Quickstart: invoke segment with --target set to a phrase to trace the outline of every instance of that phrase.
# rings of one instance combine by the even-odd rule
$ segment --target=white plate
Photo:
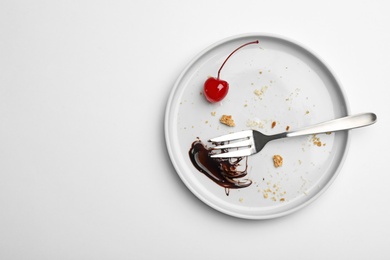
[[[348,105],[342,89],[334,75],[326,64],[310,51],[293,41],[277,36],[265,34],[245,34],[225,39],[211,46],[199,54],[184,70],[176,82],[168,101],[165,118],[165,130],[166,144],[172,163],[183,182],[198,198],[215,209],[232,216],[250,219],[264,219],[282,216],[300,209],[322,194],[335,178],[345,157],[349,141],[348,131],[317,135],[322,146],[318,146],[312,136],[282,139],[268,143],[261,152],[248,158],[248,178],[254,181],[250,187],[239,189],[231,189],[229,195],[225,195],[225,190],[196,169],[191,162],[188,153],[192,143],[198,138],[205,142],[210,138],[236,131],[252,128],[267,134],[272,134],[285,131],[287,126],[292,130],[324,121],[348,115]],[[202,94],[204,81],[210,76],[215,76],[224,59],[238,46],[258,39],[260,44],[248,45],[237,52],[228,60],[221,73],[221,78],[229,82],[230,86],[228,95],[222,102],[213,104],[207,102]],[[228,127],[218,122],[222,114],[232,115],[236,123],[236,127]],[[283,156],[283,165],[275,169],[272,158],[276,154]],[[275,120],[276,127],[270,127]]]

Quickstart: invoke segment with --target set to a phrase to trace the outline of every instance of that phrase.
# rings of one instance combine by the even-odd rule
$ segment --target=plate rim
[[[171,162],[177,174],[185,185],[192,193],[194,195],[204,203],[214,209],[229,216],[245,219],[257,220],[278,218],[296,212],[312,203],[316,200],[332,185],[339,174],[347,156],[350,144],[350,137],[349,130],[345,130],[345,148],[338,165],[333,175],[325,185],[311,198],[295,207],[281,212],[264,215],[252,215],[235,212],[225,209],[209,201],[191,186],[187,180],[179,170],[179,165],[173,154],[173,150],[171,144],[169,120],[173,99],[179,87],[179,84],[193,64],[198,61],[201,57],[214,48],[225,43],[247,37],[270,37],[289,42],[301,48],[306,51],[318,60],[329,72],[333,77],[339,88],[338,90],[341,94],[345,104],[345,110],[347,115],[350,115],[350,109],[349,102],[344,89],[333,69],[314,51],[301,43],[288,37],[272,33],[256,32],[248,33],[239,34],[224,38],[212,44],[205,48],[192,58],[188,64],[184,68],[179,75],[170,91],[169,97],[165,107],[164,124],[164,132],[166,147]]]

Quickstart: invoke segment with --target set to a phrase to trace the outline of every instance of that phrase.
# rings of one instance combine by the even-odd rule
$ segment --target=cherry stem
[[[220,73],[222,69],[227,61],[235,52],[244,47],[251,44],[257,44],[260,42],[257,40],[255,41],[249,42],[245,44],[242,45],[234,50],[225,60],[218,71],[217,78],[218,80],[220,77]]]

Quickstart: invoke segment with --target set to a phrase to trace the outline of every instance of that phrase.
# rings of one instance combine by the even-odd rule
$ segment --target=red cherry
[[[207,100],[212,103],[221,101],[227,94],[229,89],[229,85],[227,81],[222,80],[212,77],[210,77],[205,81],[204,86],[204,93]]]
[[[218,71],[218,73],[217,78],[211,77],[206,80],[204,84],[204,94],[207,100],[212,103],[218,102],[222,100],[227,94],[229,89],[229,85],[227,81],[223,80],[220,79],[220,73],[223,67],[229,58],[237,51],[243,47],[244,47],[250,44],[256,44],[260,42],[257,40],[255,41],[246,43],[237,48],[226,58]]]

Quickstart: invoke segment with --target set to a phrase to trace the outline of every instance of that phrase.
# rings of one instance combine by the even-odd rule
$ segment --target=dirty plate
[[[193,166],[188,153],[193,142],[198,139],[206,143],[209,138],[237,131],[248,129],[256,129],[268,135],[296,129],[328,120],[348,115],[348,107],[343,90],[328,66],[316,55],[299,44],[283,37],[264,34],[245,34],[225,39],[209,47],[193,59],[180,75],[173,88],[167,104],[165,119],[165,135],[167,148],[171,160],[178,174],[189,190],[201,200],[216,210],[232,216],[250,219],[264,219],[282,216],[293,212],[307,205],[321,195],[335,179],[345,157],[349,140],[348,131],[276,140],[267,144],[261,152],[248,158],[247,178],[253,182],[248,188],[226,190],[212,181]],[[228,61],[221,72],[221,78],[229,82],[230,88],[228,95],[222,102],[212,104],[206,101],[202,93],[204,81],[210,76],[215,76],[224,59],[235,49],[243,43],[259,40],[259,44],[249,45],[235,53]],[[222,115],[231,115],[235,121],[236,127],[229,127],[218,122]],[[273,155],[279,155],[284,159],[281,167],[275,167],[273,163]]]

